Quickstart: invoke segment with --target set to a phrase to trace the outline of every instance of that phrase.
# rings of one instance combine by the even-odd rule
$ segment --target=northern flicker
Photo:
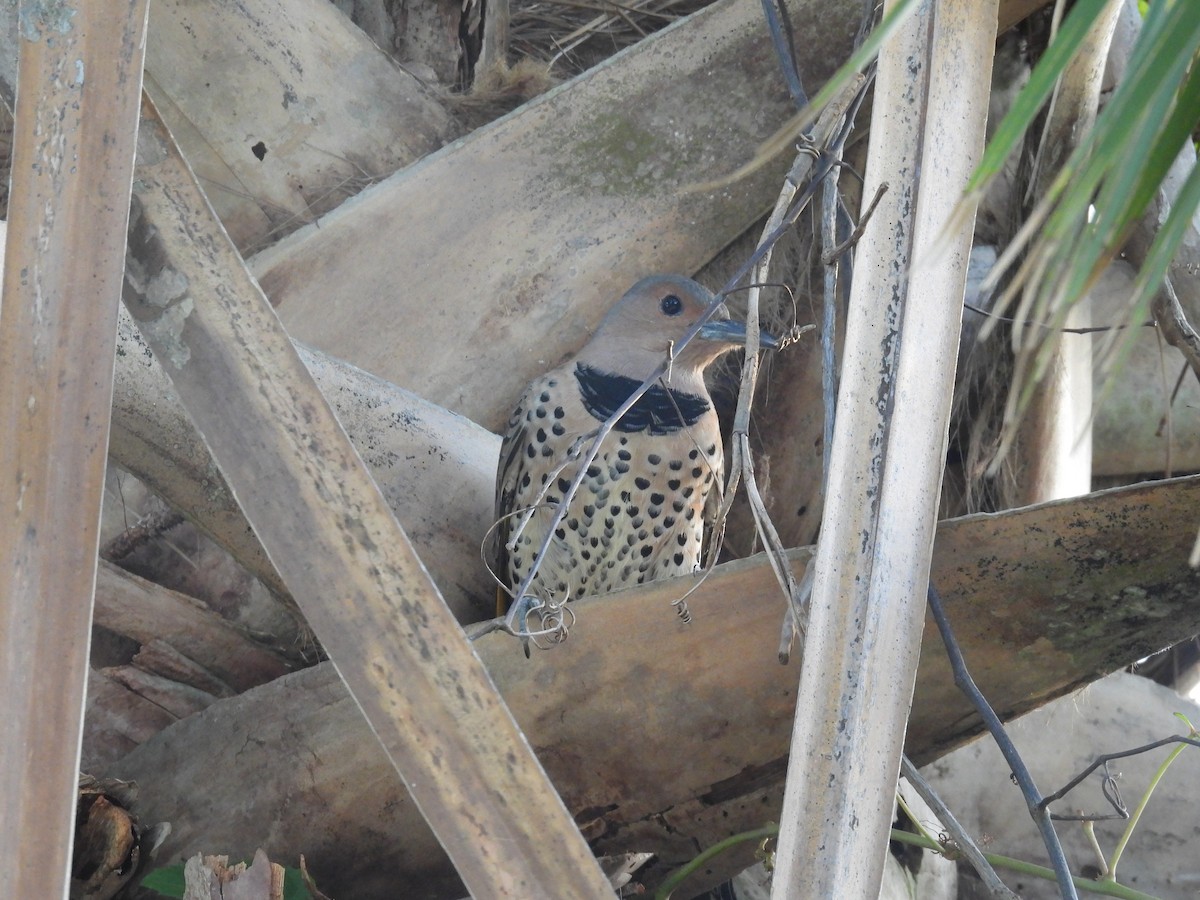
[[[556,532],[529,592],[544,600],[571,600],[672,575],[693,573],[701,563],[706,507],[719,501],[724,463],[719,423],[703,376],[708,365],[745,342],[745,329],[722,308],[682,350],[678,350],[666,374],[625,413],[604,441]],[[712,294],[698,283],[679,276],[651,276],[636,283],[605,317],[592,338],[573,358],[530,383],[513,413],[502,445],[496,491],[498,574],[514,590],[525,579],[543,542],[556,509],[578,470],[568,451],[578,442],[585,456],[591,440],[580,441],[613,414],[669,355],[714,299]],[[536,511],[513,545],[508,547],[525,511],[536,505]],[[776,340],[763,334],[763,346],[776,346]]]

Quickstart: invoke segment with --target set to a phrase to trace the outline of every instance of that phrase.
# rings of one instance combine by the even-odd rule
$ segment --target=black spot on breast
[[[643,545],[640,551],[640,555],[644,558],[647,558],[652,554],[653,550],[650,545]]]
[[[590,465],[587,470],[587,477],[592,479],[596,479],[600,477],[601,473],[601,469],[595,465]]]
[[[683,462],[680,460],[672,460],[668,465],[669,469],[673,471],[680,471],[683,466]]]
[[[541,455],[544,457],[552,457],[554,454],[554,450],[551,446],[547,444],[542,446]]]
[[[635,485],[641,490],[647,490],[650,486],[650,481],[643,477],[635,477]]]
[[[669,490],[673,491],[678,491],[682,482],[678,479],[672,479],[668,481],[668,486]]]
[[[548,391],[543,391],[538,399],[542,403],[547,403],[550,401],[551,397]]]
[[[672,506],[675,512],[679,513],[683,511],[686,505],[685,501],[681,499],[673,501]]]
[[[680,547],[686,546],[688,538],[688,534],[685,532],[680,532],[676,537],[676,541]]]
[[[711,457],[715,455],[717,449],[715,444],[711,444],[706,451],[706,454]]]
[[[555,536],[560,540],[564,540],[566,536],[566,531],[561,527],[555,530]]]
[[[531,443],[526,446],[526,455],[530,458],[535,458],[537,451],[535,445]]]
[[[521,484],[521,488],[528,488],[531,483],[531,477],[529,473],[525,472],[522,477]]]
[[[647,457],[647,461],[650,465],[655,466],[659,465],[661,462],[661,457],[657,454],[650,453]]]
[[[536,435],[536,439],[538,443],[545,443],[547,439],[547,435],[544,429],[538,428]]]
[[[692,477],[698,479],[703,475],[703,469],[699,467],[696,467],[691,470]]]
[[[689,451],[688,458],[693,461],[697,459],[699,455],[699,451],[694,448]]]
[[[555,419],[562,419],[565,415],[564,407],[558,406],[553,410],[553,415]]]
[[[535,414],[537,418],[542,419],[546,418],[547,412],[544,407],[539,406],[536,410]]]
[[[658,518],[662,511],[661,506],[656,506],[652,505],[647,508],[647,515],[652,519]]]
[[[690,485],[683,488],[682,495],[685,498],[690,498],[694,492],[694,487]]]
[[[676,552],[673,557],[673,561],[676,566],[682,566],[684,562],[684,554],[681,552]]]
[[[631,460],[632,456],[629,450],[623,449],[618,450],[618,458],[623,461],[627,462]]]
[[[655,492],[650,494],[650,503],[654,505],[661,506],[665,501],[665,495]]]
[[[552,431],[555,436],[562,436],[565,432],[565,428],[561,423],[555,422],[552,427]]]

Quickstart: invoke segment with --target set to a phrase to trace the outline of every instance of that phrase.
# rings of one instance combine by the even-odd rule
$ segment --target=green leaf
[[[1194,212],[1200,204],[1200,166],[1193,168],[1179,193],[1166,221],[1157,234],[1134,285],[1134,302],[1136,308],[1143,309],[1162,281],[1178,247],[1191,223]]]
[[[312,895],[304,881],[303,876],[299,869],[293,868],[286,868],[285,873],[283,893],[283,900],[312,900]]]
[[[146,874],[141,881],[141,886],[153,890],[162,895],[175,898],[183,898],[185,890],[184,865],[179,865],[158,868]]]
[[[155,891],[161,895],[174,898],[183,898],[185,891],[184,864],[155,869],[142,878],[141,886]],[[285,868],[284,875],[283,896],[284,900],[312,900],[312,895],[304,881],[302,873],[296,868]]]
[[[1007,159],[1018,148],[1023,136],[1052,92],[1060,76],[1074,56],[1096,17],[1109,0],[1079,0],[1068,15],[1058,33],[1032,73],[1029,81],[1020,92],[995,133],[966,189],[968,194],[980,192],[1001,172]]]

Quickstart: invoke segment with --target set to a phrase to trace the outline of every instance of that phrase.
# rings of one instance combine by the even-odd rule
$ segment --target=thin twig
[[[762,538],[771,567],[788,601],[789,615],[785,617],[790,626],[789,635],[802,637],[804,624],[803,609],[805,598],[801,597],[782,543],[768,516],[756,483],[748,437],[750,412],[756,387],[758,368],[759,312],[758,308],[759,288],[755,287],[747,291],[747,307],[746,316],[747,346],[732,434],[731,469],[725,497],[717,520],[722,527],[741,478],[745,479],[748,500],[759,534]],[[788,176],[763,230],[763,241],[780,228],[799,185]],[[754,273],[754,283],[760,283],[768,280],[771,253],[769,248],[761,257]]]
[[[1012,317],[998,314],[964,302],[964,308],[981,316],[1028,328],[1041,328],[1048,331],[1063,333],[1084,335],[1132,328],[1153,327],[1158,326],[1155,321],[1075,328],[1053,326],[1040,321],[1018,320]]]
[[[927,594],[929,607],[944,642],[956,685],[972,702],[1012,770],[1013,775],[1025,798],[1028,811],[1039,828],[1059,884],[1060,891],[1064,900],[1077,900],[1078,896],[1065,855],[1049,814],[1042,804],[1042,799],[1030,772],[1005,730],[1003,724],[973,680],[944,611],[939,594],[931,582]]]
[[[1189,735],[1172,735],[1129,750],[1100,755],[1074,778],[1058,791],[1043,798],[1039,805],[1043,808],[1065,796],[1088,777],[1092,772],[1114,760],[1136,756],[1173,743],[1182,743],[1200,747],[1200,741]],[[1081,815],[1053,814],[1052,818],[1069,821],[1081,821],[1114,818],[1108,815]],[[1106,792],[1105,796],[1116,811],[1119,818],[1128,818],[1128,811],[1117,794],[1115,798]],[[1112,781],[1111,775],[1106,775],[1106,781]]]
[[[797,65],[791,23],[783,0],[761,0],[767,26],[784,78],[785,83],[797,109],[802,109],[808,105],[809,99],[804,89]],[[776,2],[779,2],[780,9],[776,10]]]
[[[729,492],[722,512],[726,513],[740,476],[745,478],[749,505],[773,571],[789,602],[781,630],[778,657],[783,665],[789,661],[795,639],[803,638],[806,607],[813,583],[811,561],[801,581],[797,583],[781,541],[758,490],[749,451],[748,432],[749,410],[757,369],[747,357],[734,429],[735,443],[733,449]],[[798,216],[818,183],[827,186],[833,181],[836,196],[836,177],[831,178],[840,166],[840,156],[870,80],[870,75],[864,75],[851,84],[820,116],[811,131],[817,138],[806,135],[764,230],[763,244]],[[749,293],[747,321],[757,322],[757,291]],[[759,265],[757,281],[768,279],[769,252]],[[793,203],[798,187],[807,177],[808,187],[801,199]]]
[[[889,188],[888,182],[884,182],[879,185],[873,198],[866,211],[848,238],[835,246],[824,255],[822,260],[825,266],[831,266],[844,254],[861,239],[863,233],[876,207]]]
[[[957,820],[949,809],[907,756],[903,755],[901,759],[901,773],[909,782],[917,793],[931,809],[948,835],[978,874],[990,896],[1007,900],[1019,900],[1018,896],[1003,883],[976,843]]]
[[[173,509],[164,509],[141,518],[136,526],[128,527],[100,549],[99,556],[109,562],[118,563],[135,552],[140,547],[150,540],[163,537],[165,533],[184,521],[184,516]]]

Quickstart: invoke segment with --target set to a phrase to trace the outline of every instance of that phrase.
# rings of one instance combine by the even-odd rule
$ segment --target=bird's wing
[[[497,522],[495,530],[495,574],[509,587],[514,587],[509,583],[509,556],[507,545],[518,520],[510,514],[516,511],[518,489],[525,470],[527,459],[523,450],[528,444],[527,404],[532,390],[532,385],[522,397],[511,416],[502,441],[496,482],[495,515]]]

